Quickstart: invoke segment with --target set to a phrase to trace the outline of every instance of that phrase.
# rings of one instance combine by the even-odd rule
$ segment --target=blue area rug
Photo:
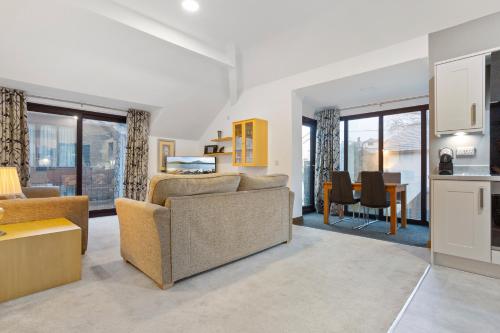
[[[408,224],[407,228],[403,229],[398,229],[397,235],[387,235],[386,233],[389,229],[389,224],[384,221],[379,221],[361,230],[352,230],[353,227],[363,224],[365,220],[361,219],[348,220],[332,225],[325,225],[323,222],[323,214],[311,213],[303,215],[304,221],[304,226],[319,229],[326,230],[370,238],[393,242],[408,245],[423,247],[427,247],[427,243],[429,239],[429,228],[424,226]],[[330,216],[330,223],[333,223],[338,220],[338,216]]]

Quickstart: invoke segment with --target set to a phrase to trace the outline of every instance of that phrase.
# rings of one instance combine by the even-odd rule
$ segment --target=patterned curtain
[[[315,206],[317,211],[321,213],[324,207],[323,192],[323,183],[330,180],[330,175],[333,170],[339,170],[340,150],[340,139],[339,135],[340,129],[340,112],[337,108],[332,108],[316,112],[315,115],[317,122],[316,155],[315,178]]]
[[[4,88],[0,88],[0,166],[16,166],[20,180],[22,186],[28,186],[29,182],[29,135],[27,121],[27,115],[26,100],[23,92],[8,89]]]
[[[128,139],[126,150],[125,181],[124,179],[124,196],[131,199],[144,201],[147,193],[148,169],[148,144],[150,117],[149,113],[145,111],[133,110],[129,110],[127,115]]]

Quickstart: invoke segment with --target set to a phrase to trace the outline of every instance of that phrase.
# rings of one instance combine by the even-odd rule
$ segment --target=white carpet
[[[291,244],[279,246],[239,261],[176,283],[172,289],[163,292],[147,277],[120,258],[118,226],[116,217],[91,220],[89,249],[84,258],[83,279],[75,283],[0,304],[0,332],[251,332],[385,332],[394,320],[428,264],[428,250],[359,237],[302,227],[294,227],[294,238]]]

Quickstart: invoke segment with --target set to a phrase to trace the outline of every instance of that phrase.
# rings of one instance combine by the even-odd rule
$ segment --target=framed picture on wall
[[[158,171],[161,172],[167,172],[166,159],[167,155],[171,157],[175,156],[175,141],[173,140],[162,139],[158,139]]]

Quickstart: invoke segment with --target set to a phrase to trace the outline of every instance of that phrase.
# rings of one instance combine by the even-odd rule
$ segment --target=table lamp
[[[14,167],[0,167],[0,196],[7,196],[5,197],[14,196],[22,193],[21,186],[18,178],[17,169]],[[0,221],[4,214],[4,209],[0,207]],[[0,231],[0,237],[6,234],[0,230]]]

